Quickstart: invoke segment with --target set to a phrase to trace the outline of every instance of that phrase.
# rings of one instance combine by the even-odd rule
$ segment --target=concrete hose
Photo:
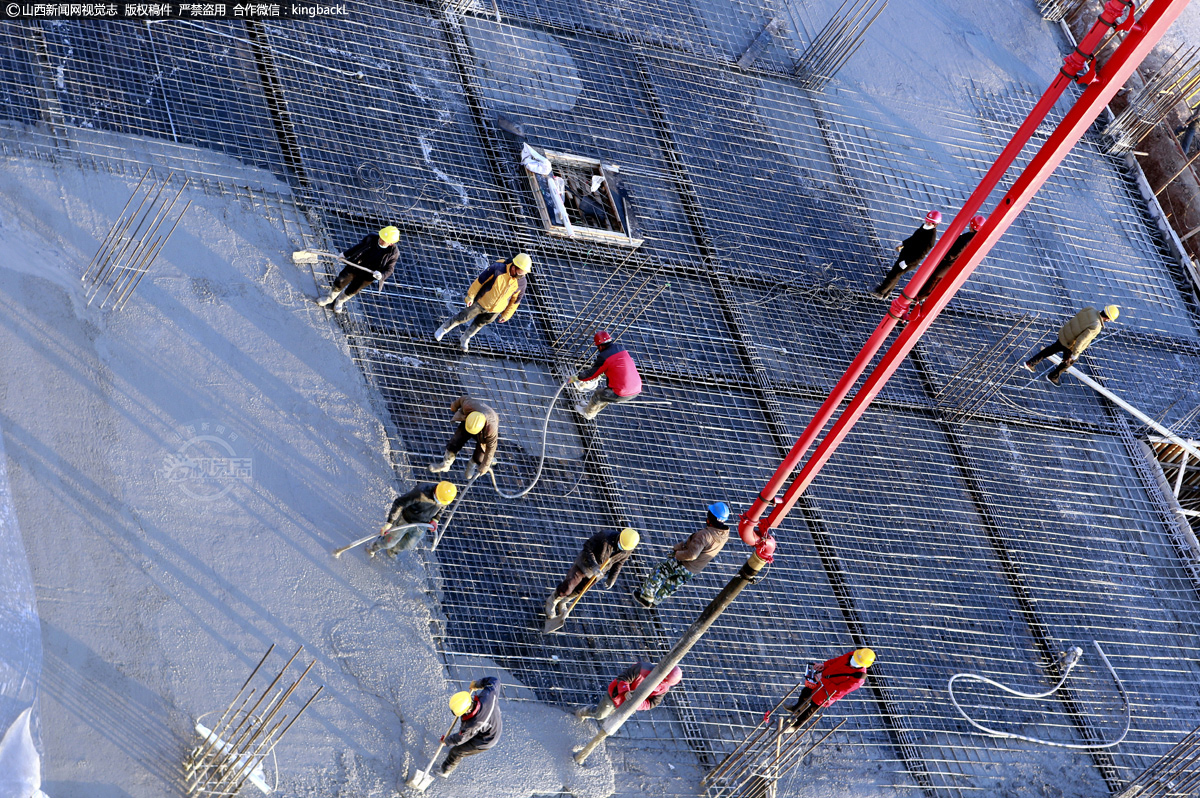
[[[546,456],[548,433],[548,426],[553,409],[558,399],[569,383],[563,383],[553,397],[547,409],[543,424],[541,452],[536,473],[531,483],[525,488],[519,492],[512,494],[507,493],[500,489],[497,483],[494,470],[488,472],[495,490],[502,497],[508,499],[515,499],[523,497],[531,491],[537,484],[542,473]]]
[[[1116,740],[1107,743],[1085,744],[1060,743],[989,728],[973,720],[963,709],[954,696],[953,683],[960,678],[984,682],[1008,693],[1022,698],[1037,699],[1048,697],[1059,690],[1082,655],[1082,649],[1076,647],[1066,654],[1067,665],[1058,683],[1052,689],[1039,693],[1026,693],[1010,688],[984,676],[972,673],[957,673],[948,680],[948,689],[951,700],[958,711],[967,722],[989,736],[1019,740],[1054,747],[1077,750],[1098,750],[1116,746],[1124,740],[1130,730],[1131,716],[1128,696],[1120,679],[1108,658],[1097,641],[1093,640],[1094,647],[1113,677],[1122,700],[1125,714],[1125,729]]]

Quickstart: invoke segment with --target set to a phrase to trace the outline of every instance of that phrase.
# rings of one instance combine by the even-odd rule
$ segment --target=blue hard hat
[[[707,507],[708,512],[712,514],[720,523],[725,523],[729,518],[731,514],[729,506],[723,502],[715,502]]]

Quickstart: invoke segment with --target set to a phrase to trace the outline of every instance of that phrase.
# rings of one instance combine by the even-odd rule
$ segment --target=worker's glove
[[[479,689],[479,686],[477,682],[473,680],[470,684],[468,688],[468,689],[473,691],[474,690]]]
[[[610,578],[605,580],[604,589],[606,590],[610,590],[614,587],[617,580],[616,578]]]
[[[903,247],[903,244],[899,244],[895,246],[895,251],[901,251]]]
[[[386,534],[393,526],[390,522],[381,527],[380,534],[382,535]]]
[[[501,323],[506,323],[509,319],[509,317],[502,316],[497,320]]]
[[[586,578],[591,579],[600,576],[601,572],[598,568],[584,568],[583,572]]]
[[[905,261],[899,261],[897,265],[903,270],[907,270],[909,268]]]
[[[469,307],[473,304],[473,299],[469,297],[468,297],[466,298],[465,299],[465,304],[468,308]]]
[[[383,276],[381,272],[377,271],[373,271],[372,273],[375,280],[379,281],[383,281]]]
[[[440,743],[445,743],[446,737],[447,736],[443,735],[440,738]]]
[[[436,519],[429,523],[429,533],[436,533],[438,528],[438,522]]]

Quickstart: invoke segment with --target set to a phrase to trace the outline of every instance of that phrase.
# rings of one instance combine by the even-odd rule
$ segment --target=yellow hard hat
[[[512,262],[520,272],[529,273],[532,269],[532,259],[527,253],[519,253],[513,257]]]
[[[869,648],[861,648],[853,652],[850,662],[851,666],[857,668],[868,668],[874,663],[876,656],[873,650]]]
[[[1119,312],[1119,306],[1114,305],[1105,306],[1104,313],[1109,319],[1114,321],[1118,318]]]
[[[435,491],[436,500],[443,505],[448,505],[453,502],[457,495],[457,489],[455,485],[448,481],[442,481],[437,484]]]
[[[477,411],[473,411],[465,418],[465,428],[468,433],[473,435],[479,433],[484,427],[486,423],[486,416],[481,412]]]
[[[639,532],[631,528],[626,528],[621,531],[619,538],[619,547],[624,551],[631,551],[637,546],[640,540]]]
[[[395,226],[386,226],[379,230],[378,235],[380,239],[389,245],[394,244],[398,241],[400,236],[399,231]]]
[[[474,703],[474,699],[470,691],[462,691],[453,695],[450,699],[449,706],[454,715],[461,717],[472,709]]]

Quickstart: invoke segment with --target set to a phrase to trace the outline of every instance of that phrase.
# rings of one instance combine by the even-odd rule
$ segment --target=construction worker
[[[382,287],[384,280],[393,273],[399,254],[398,250],[399,230],[393,226],[386,226],[373,235],[367,235],[359,243],[342,253],[342,258],[359,266],[346,265],[337,276],[327,297],[317,301],[318,305],[324,307],[334,302],[333,312],[341,313],[347,300],[354,296],[374,279]]]
[[[1031,359],[1023,364],[1028,371],[1034,371],[1037,364],[1051,355],[1063,355],[1061,362],[1047,374],[1047,378],[1055,385],[1060,385],[1060,376],[1077,361],[1079,357],[1100,333],[1106,321],[1111,322],[1117,320],[1119,313],[1119,306],[1109,305],[1101,312],[1090,306],[1082,310],[1060,328],[1056,340],[1039,352]]]
[[[931,210],[925,217],[922,225],[911,235],[895,247],[899,255],[892,267],[879,286],[870,293],[881,300],[886,300],[899,281],[902,274],[909,270],[920,266],[923,260],[933,247],[937,232],[937,225],[942,221],[942,214],[936,210]]]
[[[495,455],[499,437],[499,419],[495,410],[476,399],[463,395],[454,400],[449,408],[454,414],[452,420],[460,424],[446,446],[443,462],[429,465],[429,470],[435,474],[449,471],[463,445],[473,438],[476,442],[474,453],[466,468],[465,477],[469,480],[488,473]]]
[[[639,533],[630,527],[619,531],[597,533],[588,539],[563,580],[551,594],[546,604],[545,613],[548,619],[556,618],[573,596],[581,592],[585,581],[608,574],[604,589],[609,590],[614,586],[625,563],[640,540]]]
[[[646,578],[640,587],[634,590],[633,597],[638,603],[647,608],[653,608],[664,599],[674,594],[680,587],[702,571],[720,552],[728,541],[730,528],[727,523],[732,512],[725,502],[716,502],[707,507],[707,527],[692,534],[685,540],[675,545],[673,555],[661,563]]]
[[[589,383],[593,385],[603,377],[607,384],[596,389],[586,406],[581,401],[574,409],[587,419],[593,419],[603,409],[611,404],[629,401],[641,393],[642,381],[632,358],[625,348],[617,344],[607,331],[601,330],[595,333],[593,340],[598,350],[596,358],[591,367],[570,378],[569,383],[583,389]]]
[[[499,680],[495,677],[487,677],[479,681],[472,681],[468,690],[457,693],[450,700],[451,711],[460,718],[459,730],[441,739],[450,747],[438,773],[441,777],[446,778],[455,770],[463,758],[483,752],[495,746],[499,741],[502,729],[501,714],[498,706],[499,690]],[[478,691],[474,696],[471,691]]]
[[[397,553],[414,547],[421,539],[426,531],[424,527],[409,528],[398,534],[391,529],[401,521],[405,524],[430,524],[437,520],[445,508],[452,503],[457,495],[457,487],[447,480],[436,483],[423,483],[395,499],[388,513],[386,523],[380,529],[381,538],[371,543],[367,550],[368,555],[372,557],[381,549],[391,557],[395,557]]]
[[[596,706],[580,708],[575,713],[578,718],[602,720],[609,716],[624,703],[630,693],[635,691],[654,669],[654,664],[638,661],[620,674],[612,681]],[[636,711],[646,711],[659,705],[668,691],[682,681],[682,669],[676,665],[660,683],[638,707]]]
[[[498,261],[483,272],[471,285],[465,297],[466,307],[453,317],[443,322],[433,335],[439,343],[445,334],[459,325],[470,322],[470,326],[460,335],[460,345],[463,352],[469,352],[469,342],[480,329],[498,318],[502,323],[507,321],[515,314],[526,290],[526,276],[532,271],[532,260],[528,254],[519,253],[509,261]]]
[[[866,671],[875,661],[875,654],[871,648],[861,648],[828,660],[820,665],[810,664],[805,675],[805,686],[792,704],[783,707],[794,715],[785,731],[795,732],[817,711],[834,703],[860,687],[865,681]]]
[[[955,263],[967,245],[975,236],[987,219],[981,215],[976,215],[970,220],[967,230],[960,234],[926,281],[916,297],[917,301],[923,301],[928,298],[939,282]]]

